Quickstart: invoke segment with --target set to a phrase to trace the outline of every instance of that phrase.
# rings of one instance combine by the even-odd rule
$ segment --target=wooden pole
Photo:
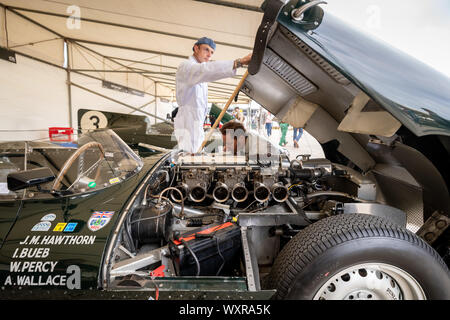
[[[246,70],[239,83],[236,87],[234,91],[228,100],[225,106],[221,112],[213,125],[207,135],[197,153],[200,153],[205,146],[207,142],[211,136],[215,128],[217,127],[231,103],[236,96],[244,82],[248,75],[248,70]]]

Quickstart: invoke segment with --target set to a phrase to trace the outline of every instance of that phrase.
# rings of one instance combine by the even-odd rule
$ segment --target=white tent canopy
[[[146,115],[155,121],[163,121],[176,103],[175,84],[175,75],[178,65],[191,54],[193,45],[198,38],[205,36],[214,39],[217,45],[213,60],[233,60],[246,55],[253,49],[254,39],[263,15],[261,8],[262,0],[170,0],[124,0],[0,0],[0,50],[10,50],[16,54],[15,64],[0,59],[0,89],[2,116],[0,123],[0,131],[28,131],[25,135],[14,133],[6,137],[0,132],[0,140],[44,138],[48,127],[57,126],[78,127],[79,121],[77,113],[79,109],[86,109]],[[230,97],[245,70],[241,68],[235,77],[214,82],[209,84],[209,101],[223,105]],[[251,101],[246,95],[240,94],[237,104],[246,104]],[[108,85],[119,89],[114,92]]]
[[[0,0],[2,9],[1,20],[0,46],[58,66],[64,67],[64,42],[68,49],[68,70],[119,84],[154,95],[174,100],[175,76],[176,69],[180,62],[192,53],[193,43],[202,36],[207,36],[216,40],[217,46],[214,60],[233,59],[244,56],[252,50],[256,31],[261,21],[262,12],[258,9],[262,0],[233,1],[141,0],[124,1],[114,0],[54,0]],[[210,101],[222,101],[229,97],[243,72],[242,69],[237,77],[210,84]],[[241,102],[245,102],[246,96],[241,96]]]

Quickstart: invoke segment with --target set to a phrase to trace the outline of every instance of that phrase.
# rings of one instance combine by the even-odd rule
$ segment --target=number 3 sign
[[[105,128],[107,127],[108,123],[106,116],[101,112],[97,111],[89,111],[85,113],[84,113],[82,117],[81,116],[80,126],[83,132],[90,130]]]

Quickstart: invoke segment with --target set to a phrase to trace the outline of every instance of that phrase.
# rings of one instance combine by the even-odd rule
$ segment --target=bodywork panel
[[[298,1],[289,1],[282,9],[270,32],[261,67],[250,64],[249,71],[255,78],[249,77],[246,83],[251,96],[276,115],[290,97],[299,94],[309,101],[319,104],[339,122],[344,118],[344,113],[360,90],[364,92],[417,136],[433,134],[450,135],[450,79],[419,61],[404,53],[382,42],[370,37],[350,27],[330,14],[317,7],[310,11],[308,19],[316,21],[316,25],[298,23],[291,18],[292,8],[300,6],[305,3]],[[287,75],[290,79],[286,85],[279,84],[284,81],[272,74],[267,62],[274,53],[299,74],[307,85],[304,91],[294,89],[292,73]],[[263,94],[262,90],[255,94],[251,94],[258,86],[273,86],[279,90],[269,100],[268,93]],[[258,37],[255,43],[264,42]],[[262,85],[256,82],[267,82]],[[255,56],[262,55],[258,51]],[[251,61],[255,65],[259,61]]]
[[[449,156],[445,144],[450,134],[450,79],[419,61],[379,40],[372,38],[353,28],[326,12],[326,5],[312,7],[304,12],[303,21],[294,21],[290,12],[312,1],[265,1],[265,14],[255,40],[254,51],[247,78],[242,90],[278,118],[296,127],[303,127],[322,144],[326,158],[333,162],[356,166],[361,173],[374,172],[380,185],[379,201],[401,208],[415,216],[420,216],[424,211],[426,217],[436,210],[450,211],[448,192],[448,166],[441,161]],[[402,192],[392,192],[391,187],[395,185],[402,186]],[[413,202],[407,200],[411,194],[415,194]],[[426,148],[432,141],[434,148]]]
[[[78,117],[79,121],[78,125],[82,130],[91,129],[103,129],[108,128],[112,130],[125,142],[130,145],[136,145],[140,143],[150,144],[159,147],[170,149],[176,145],[176,139],[172,138],[173,128],[173,124],[168,122],[150,123],[154,120],[144,116],[120,113],[86,109],[78,109]]]
[[[291,159],[279,152],[269,152],[249,139],[247,152],[257,145],[258,156],[206,154],[192,155],[175,151],[144,158],[142,167],[118,183],[102,184],[104,188],[67,195],[46,193],[45,197],[23,197],[0,202],[0,274],[1,292],[11,298],[72,299],[124,298],[147,299],[161,291],[161,299],[264,299],[272,297],[276,290],[263,290],[263,275],[272,267],[282,247],[304,228],[327,216],[360,213],[385,217],[403,228],[406,224],[415,233],[424,223],[424,218],[437,210],[448,212],[450,204],[446,182],[431,161],[416,149],[394,138],[402,125],[418,136],[435,134],[450,135],[448,105],[450,94],[448,79],[387,46],[366,38],[316,7],[306,14],[307,23],[293,22],[290,15],[292,9],[306,2],[273,0],[265,4],[266,12],[256,39],[254,56],[243,91],[280,119],[285,119],[296,127],[304,127],[322,144],[327,159]],[[143,117],[130,132],[127,125],[132,118],[105,112],[112,127],[122,133],[127,142],[137,144],[148,134]],[[261,152],[270,157],[270,161],[258,158]],[[226,190],[226,198],[218,197],[220,189]],[[221,274],[228,261],[232,268]],[[80,118],[90,110],[80,110]],[[205,197],[196,196],[194,191],[203,193]],[[227,251],[233,258],[225,259]]]
[[[16,207],[21,207],[18,216],[10,233],[3,243],[0,255],[0,281],[4,287],[32,286],[75,289],[93,289],[98,288],[99,274],[106,245],[113,229],[122,212],[123,207],[132,193],[146,174],[160,158],[160,155],[146,158],[143,169],[128,180],[98,191],[71,197],[66,197],[43,200],[24,199],[22,206],[16,201]],[[108,212],[113,214],[103,227],[95,231],[88,228],[89,221],[96,212]],[[3,207],[11,206],[5,202],[1,204],[3,214]],[[41,223],[47,223],[51,225],[48,229]],[[65,229],[70,223],[73,228]]]

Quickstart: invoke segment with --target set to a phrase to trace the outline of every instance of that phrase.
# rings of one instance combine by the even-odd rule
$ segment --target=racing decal
[[[114,213],[114,211],[95,211],[92,215],[88,221],[88,228],[92,231],[94,232],[99,230],[108,224]]]
[[[40,231],[40,232],[44,231],[44,232],[49,230],[51,227],[51,223],[47,221],[42,221],[33,226],[34,227],[30,230],[33,231]]]
[[[41,218],[41,221],[54,221],[56,218],[56,214],[52,213],[48,214]]]
[[[66,226],[68,224],[66,223],[58,223],[53,230],[54,231],[58,232],[62,232]]]
[[[79,266],[75,265],[67,265],[58,261],[52,260],[51,251],[55,246],[74,245],[93,245],[97,236],[81,235],[28,235],[24,240],[19,242],[19,247],[14,249],[9,266],[9,273],[0,285],[7,286],[46,286],[65,287],[68,289],[81,289],[81,270]],[[64,232],[67,230],[75,230],[79,223],[73,222],[68,223],[59,223],[59,228],[63,228]]]
[[[72,223],[68,223],[66,227],[64,228],[63,232],[73,232],[76,228],[78,224],[79,223],[70,222]]]
[[[109,180],[110,185],[111,184],[114,184],[120,182],[120,178],[116,177]]]
[[[26,258],[47,258],[50,252],[50,248],[16,248],[16,249],[13,254],[13,258],[21,258],[19,259]]]
[[[20,262],[14,261],[10,263],[10,273],[6,278],[3,285],[6,286],[63,286],[69,289],[81,289],[81,271],[79,266],[75,265],[71,265],[67,267],[64,274],[54,274],[55,268],[58,262],[50,261],[28,261]],[[34,275],[24,274],[22,273],[39,273]]]
[[[43,236],[27,236],[24,240],[19,243],[22,245],[91,245],[95,243],[96,236],[81,235],[74,236],[76,235],[60,235],[56,236],[52,235],[47,235]],[[13,258],[18,257],[14,253]],[[16,249],[16,252],[20,249]]]
[[[81,270],[80,266],[72,264],[67,259],[59,261],[52,252],[56,249],[56,256],[60,256],[60,253],[66,251],[61,247],[70,246],[81,246],[86,248],[95,244],[96,236],[77,234],[87,223],[82,220],[70,220],[66,222],[58,222],[56,213],[48,213],[41,218],[39,222],[34,225],[31,230],[32,232],[16,243],[17,246],[12,248],[9,264],[5,269],[0,278],[0,287],[18,287],[31,286],[62,287],[68,289],[81,289]],[[114,212],[106,211],[98,211],[92,214],[90,223],[97,230],[107,224]]]

